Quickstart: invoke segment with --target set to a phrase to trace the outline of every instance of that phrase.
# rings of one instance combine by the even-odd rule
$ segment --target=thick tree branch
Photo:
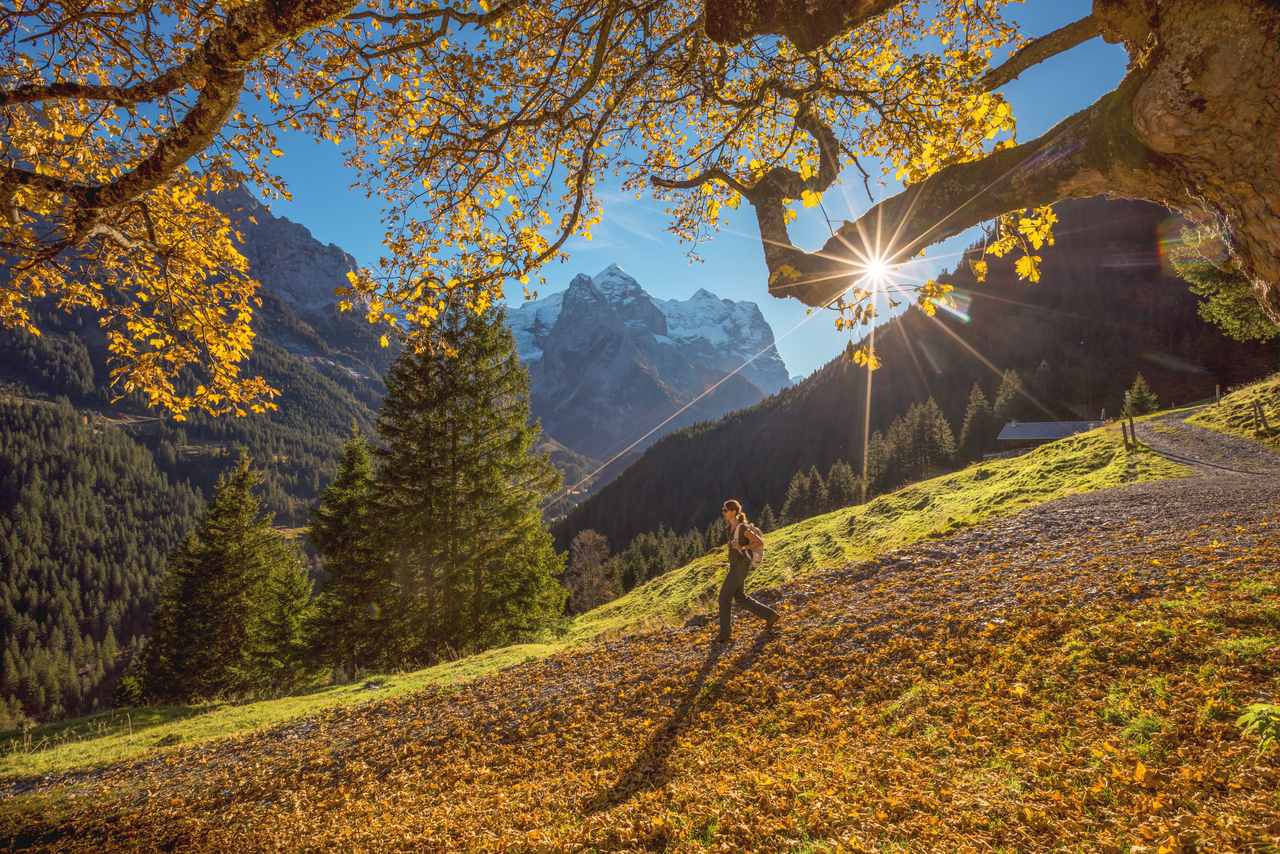
[[[72,235],[73,242],[85,238],[97,224],[100,211],[122,205],[161,185],[180,167],[210,144],[238,101],[248,65],[275,47],[351,9],[356,0],[259,0],[231,11],[223,26],[212,32],[194,56],[147,84],[166,87],[158,94],[188,85],[201,85],[199,96],[190,111],[158,141],[152,152],[116,179],[103,185],[78,184],[15,167],[0,170],[0,184],[33,186],[68,196],[77,210]],[[72,91],[60,97],[82,97]]]
[[[384,13],[372,10],[365,10],[350,13],[345,16],[347,20],[374,20],[380,23],[392,25],[412,21],[443,20],[447,23],[451,21],[456,23],[483,26],[493,23],[509,14],[514,10],[527,4],[528,0],[510,0],[492,7],[488,11],[476,13],[446,7],[422,10],[414,12]]]
[[[1101,34],[1098,20],[1090,15],[1030,42],[1017,51],[1003,64],[991,70],[981,79],[980,84],[987,91],[996,89],[1012,81],[1029,68],[1059,54],[1067,51]]]
[[[784,36],[803,52],[815,50],[831,39],[901,4],[903,0],[764,0],[705,0],[706,32],[713,41],[722,44],[734,44],[754,36],[775,34]]]
[[[818,253],[806,253],[792,246],[781,214],[771,206],[757,206],[757,215],[770,276],[770,292],[778,297],[792,296],[811,306],[825,306],[854,281],[859,258],[879,257],[896,262],[912,257],[922,249],[1007,212],[1054,203],[1064,198],[1140,192],[1134,188],[1150,185],[1151,175],[1159,172],[1156,155],[1138,141],[1132,125],[1131,101],[1140,81],[1132,74],[1120,87],[1089,108],[1069,118],[1039,138],[971,162],[953,165],[874,207],[855,222],[846,222]]]
[[[19,86],[9,90],[0,90],[0,107],[16,104],[59,99],[79,99],[105,101],[124,106],[153,100],[191,83],[210,72],[204,50],[194,53],[181,63],[149,80],[129,86],[84,84],[64,81]]]

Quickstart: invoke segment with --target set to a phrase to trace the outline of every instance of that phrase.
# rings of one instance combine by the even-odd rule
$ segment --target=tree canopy
[[[30,327],[34,300],[95,308],[109,333],[117,385],[173,411],[242,412],[271,405],[272,388],[238,370],[251,345],[255,288],[226,219],[209,205],[207,196],[249,180],[269,198],[289,192],[273,169],[282,129],[302,130],[342,146],[355,181],[386,203],[386,255],[353,278],[342,304],[393,330],[427,329],[458,293],[481,312],[512,282],[529,286],[573,234],[588,237],[603,215],[601,185],[609,180],[668,205],[673,232],[696,246],[745,198],[756,212],[771,293],[841,310],[839,324],[871,321],[874,301],[856,283],[868,266],[904,257],[975,224],[996,221],[990,254],[1017,252],[1020,275],[1038,278],[1038,250],[1052,239],[1052,201],[1110,191],[1210,211],[1229,231],[1227,244],[1258,296],[1275,308],[1274,172],[1263,145],[1280,123],[1265,93],[1274,90],[1280,11],[1264,0],[1169,0],[1154,14],[1150,0],[1097,0],[1093,16],[1031,42],[1004,16],[1008,0],[692,0],[562,0],[427,4],[409,0],[263,0],[201,4],[99,0],[69,5],[20,0],[0,23],[0,113],[8,134],[0,169],[0,250],[18,260],[0,291],[0,322]],[[1036,141],[1014,145],[1015,120],[998,88],[1036,63],[1099,35],[1127,46],[1134,66],[1118,90]],[[906,182],[909,189],[838,229],[823,251],[807,253],[791,244],[786,224],[847,174],[866,173],[872,160]],[[1226,39],[1258,72],[1230,93],[1216,88]],[[1166,79],[1203,53],[1209,70],[1161,102]],[[929,309],[946,287],[926,281],[912,295]],[[1221,141],[1243,134],[1260,142],[1223,152]]]

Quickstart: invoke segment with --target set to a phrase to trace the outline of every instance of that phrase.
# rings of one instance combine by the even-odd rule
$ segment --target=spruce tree
[[[918,454],[916,446],[916,432],[914,428],[916,404],[906,412],[893,420],[887,430],[885,439],[890,452],[887,463],[884,487],[885,491],[890,491],[905,482],[918,478]]]
[[[728,540],[728,531],[727,526],[722,516],[717,514],[716,518],[709,524],[705,536],[706,545],[708,550],[717,548],[726,544]]]
[[[1025,418],[1026,406],[1022,381],[1017,371],[1010,369],[1003,373],[993,406],[993,417],[998,430],[1011,420],[1021,420]]]
[[[914,427],[917,435],[916,443],[919,469],[917,477],[924,479],[950,466],[955,453],[955,442],[953,430],[935,399],[931,397],[926,401],[916,407]]]
[[[243,679],[255,687],[256,693],[277,696],[288,693],[303,685],[312,675],[311,646],[314,612],[312,583],[305,568],[301,553],[291,541],[282,551],[281,558],[265,584],[257,618],[250,623],[248,664]]]
[[[1142,374],[1139,372],[1130,388],[1125,392],[1123,409],[1124,415],[1138,416],[1157,411],[1159,407],[1159,401]]]
[[[826,485],[828,493],[828,509],[833,510],[852,505],[858,501],[860,491],[858,481],[849,463],[843,460],[837,460],[830,469],[826,481]]]
[[[264,647],[271,632],[264,624],[270,611],[281,604],[275,586],[301,566],[296,547],[271,527],[271,514],[264,513],[254,491],[262,479],[243,454],[234,469],[220,476],[212,499],[196,530],[170,562],[166,590],[155,614],[152,637],[147,647],[146,684],[148,695],[157,699],[184,702],[199,698],[242,696],[261,689],[269,679],[263,670],[264,654],[287,656],[288,650],[268,650]]]
[[[431,337],[407,348],[387,377],[388,392],[377,424],[384,446],[378,451],[377,484],[379,520],[391,550],[392,577],[398,589],[397,635],[404,640],[407,656],[418,663],[529,638],[562,614],[565,592],[557,581],[564,565],[542,523],[539,505],[559,486],[559,477],[546,458],[531,453],[539,429],[529,421],[528,375],[517,358],[512,337],[498,308],[476,315],[460,304],[447,307],[430,332]]]
[[[811,466],[807,476],[809,488],[805,503],[805,513],[803,519],[827,512],[829,500],[827,485],[815,466]]]
[[[778,526],[777,517],[773,509],[771,504],[767,504],[761,513],[757,522],[758,527],[765,533],[775,530]]]
[[[892,446],[884,435],[879,431],[875,431],[867,443],[865,464],[866,496],[868,500],[885,489],[891,475],[894,454]]]
[[[811,490],[808,475],[802,471],[797,471],[792,477],[784,501],[781,512],[783,524],[791,524],[808,517],[807,506]]]
[[[959,442],[959,455],[963,461],[974,461],[980,459],[994,439],[994,419],[991,407],[979,384],[975,382],[971,389],[967,405]]]
[[[342,668],[350,675],[391,664],[391,644],[389,619],[395,608],[394,592],[378,535],[374,473],[370,452],[364,438],[355,432],[344,447],[339,469],[312,513],[309,536],[322,561],[327,578],[319,596],[315,629],[316,655],[325,664]]]

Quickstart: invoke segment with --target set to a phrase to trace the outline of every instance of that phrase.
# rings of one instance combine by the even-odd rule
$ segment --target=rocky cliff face
[[[750,405],[790,384],[785,366],[773,347],[773,332],[755,304],[721,299],[701,288],[688,300],[659,300],[648,295],[634,278],[613,264],[595,276],[575,276],[567,290],[510,310],[509,319],[520,355],[530,370],[533,408],[547,433],[572,449],[597,458],[608,458],[685,406],[689,407],[642,443],[641,448],[674,429]],[[720,381],[714,391],[692,404],[699,394]],[[753,356],[757,357],[734,375],[725,377]]]
[[[305,359],[318,360],[337,366],[358,378],[371,380],[380,387],[380,374],[388,370],[396,350],[381,348],[377,342],[379,331],[370,326],[359,312],[337,312],[335,289],[348,285],[347,274],[358,267],[354,258],[338,246],[319,242],[305,226],[278,216],[242,187],[215,198],[214,205],[224,212],[244,238],[240,248],[249,263],[250,272],[261,284],[262,307],[254,327],[264,338]]]
[[[305,226],[275,215],[242,186],[215,199],[215,205],[227,215],[245,237],[241,250],[249,262],[253,275],[270,291],[295,308],[306,310],[325,309],[336,301],[333,288],[346,285],[346,273],[356,270],[358,265],[353,257],[334,244],[321,244]]]

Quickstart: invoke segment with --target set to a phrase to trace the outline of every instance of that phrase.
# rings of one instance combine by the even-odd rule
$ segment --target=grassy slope
[[[388,676],[380,689],[364,689],[360,684],[321,689],[306,694],[252,704],[125,710],[42,727],[25,736],[10,736],[0,743],[0,778],[27,777],[157,755],[172,748],[256,730],[326,709],[406,694],[433,686],[453,685],[596,638],[681,619],[713,598],[724,558],[717,550],[572,621],[564,636],[541,643],[503,648],[421,671]],[[765,566],[751,576],[751,588],[775,587],[820,568],[870,558],[923,539],[942,535],[1058,497],[1132,482],[1183,475],[1186,470],[1153,454],[1128,455],[1122,449],[1117,428],[1105,428],[1042,447],[1022,457],[981,464],[882,496],[866,504],[815,517],[771,533]]]
[[[1237,390],[1225,396],[1218,404],[1209,406],[1188,420],[1192,424],[1245,438],[1261,441],[1271,447],[1280,450],[1280,373]],[[1252,408],[1254,402],[1261,402],[1272,429],[1269,433],[1260,432],[1257,428]]]
[[[870,851],[1270,851],[1280,844],[1280,749],[1263,745],[1260,735],[1280,736],[1280,706],[1273,706],[1280,677],[1280,524],[1266,507],[1175,507],[1155,520],[1141,501],[1128,512],[1107,507],[1028,520],[1029,531],[984,529],[971,539],[994,547],[971,550],[956,542],[944,558],[918,549],[910,566],[816,573],[801,582],[775,633],[744,625],[735,646],[718,655],[702,631],[657,630],[531,662],[465,685],[316,715],[303,725],[212,743],[157,763],[109,769],[101,777],[0,803],[0,843],[86,853],[113,850],[243,851],[283,850],[803,852]]]
[[[1121,446],[1118,428],[1105,428],[1047,445],[1021,457],[979,464],[881,496],[868,503],[813,517],[769,534],[765,564],[748,580],[750,589],[777,587],[812,570],[867,559],[927,538],[940,536],[1059,497],[1139,481],[1184,475],[1187,470],[1153,454],[1125,455]],[[656,579],[577,619],[569,635],[577,640],[633,627],[639,622],[678,618],[711,599],[717,591],[723,560],[718,550]]]

